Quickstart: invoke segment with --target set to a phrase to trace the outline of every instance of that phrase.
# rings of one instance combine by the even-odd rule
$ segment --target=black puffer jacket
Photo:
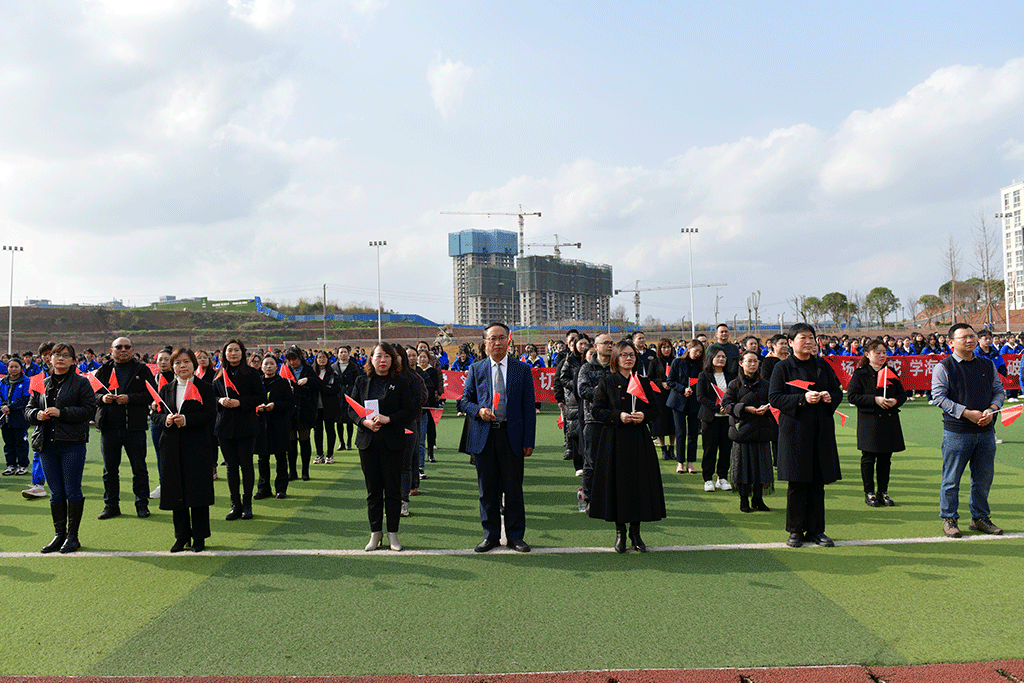
[[[730,423],[729,438],[735,442],[768,442],[774,438],[774,419],[769,410],[762,415],[756,415],[745,411],[746,406],[756,408],[768,404],[768,383],[756,375],[752,379],[742,374],[729,383],[722,403],[729,416]]]
[[[96,411],[96,396],[88,380],[72,371],[58,388],[53,376],[45,380],[46,396],[46,406],[58,408],[61,413],[60,417],[39,421],[36,416],[43,408],[43,395],[33,392],[24,413],[29,423],[37,427],[32,439],[33,450],[39,451],[44,442],[88,443],[89,423]]]
[[[582,366],[578,373],[577,390],[582,406],[582,425],[600,423],[593,415],[593,404],[596,390],[600,380],[611,372],[610,367],[599,363],[596,354],[591,361]]]
[[[574,353],[569,355],[559,368],[556,382],[562,387],[564,399],[565,411],[564,415],[565,425],[565,433],[571,436],[578,435],[580,424],[580,401],[577,384],[577,377],[583,363],[580,355]]]

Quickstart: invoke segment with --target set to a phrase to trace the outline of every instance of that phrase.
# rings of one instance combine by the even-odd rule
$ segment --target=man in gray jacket
[[[595,419],[592,412],[594,395],[597,386],[601,379],[610,373],[609,365],[613,342],[610,335],[602,333],[596,337],[595,344],[596,351],[591,361],[583,365],[579,372],[577,383],[578,392],[582,405],[582,429],[580,448],[583,454],[583,463],[582,486],[585,500],[589,506],[593,474],[593,457],[598,445],[602,424]]]

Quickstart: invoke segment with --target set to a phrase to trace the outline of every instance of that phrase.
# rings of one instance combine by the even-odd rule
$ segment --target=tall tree
[[[979,209],[975,218],[974,237],[974,248],[975,264],[979,271],[980,278],[983,282],[983,304],[986,314],[987,327],[991,330],[994,324],[995,298],[993,294],[992,282],[995,278],[995,269],[999,262],[996,261],[997,245],[999,238],[998,230],[987,222],[983,210]]]
[[[962,267],[961,254],[961,249],[954,240],[952,234],[949,234],[947,246],[943,252],[941,264],[944,274],[948,276],[950,285],[948,299],[952,316],[953,325],[957,323],[957,304],[958,300],[957,281],[960,276]]]
[[[831,318],[834,326],[838,327],[841,321],[846,314],[850,303],[846,295],[839,292],[832,292],[825,295],[821,298],[821,305],[823,309]]]
[[[904,304],[908,314],[908,318],[910,319],[912,327],[916,326],[916,321],[917,315],[920,310],[920,304],[918,298],[912,292],[908,292],[904,300]]]
[[[899,300],[889,288],[879,286],[872,289],[867,295],[865,299],[866,309],[875,315],[879,321],[881,326],[885,326],[885,319],[888,314],[898,309],[899,305]]]
[[[941,309],[944,303],[943,299],[933,294],[924,294],[917,300],[924,311],[928,313],[928,321],[930,325],[934,318],[941,313]]]
[[[848,305],[845,314],[845,320],[848,330],[852,325],[853,318],[864,314],[866,315],[865,301],[864,297],[859,290],[852,290],[847,293],[848,301]]]
[[[804,323],[808,322],[808,317],[810,320],[810,324],[817,328],[824,310],[820,298],[813,297],[805,297],[802,310]]]

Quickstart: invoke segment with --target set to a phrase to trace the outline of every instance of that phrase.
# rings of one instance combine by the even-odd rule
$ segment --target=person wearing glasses
[[[100,434],[103,463],[104,507],[98,518],[104,520],[119,516],[121,512],[119,504],[120,490],[119,470],[123,451],[127,455],[132,471],[132,487],[137,516],[141,518],[149,517],[150,482],[146,461],[146,442],[149,429],[149,408],[152,398],[146,386],[147,382],[157,386],[152,374],[146,365],[133,357],[133,345],[127,337],[119,337],[111,343],[111,360],[95,372],[95,376],[104,387],[98,390],[96,424]]]

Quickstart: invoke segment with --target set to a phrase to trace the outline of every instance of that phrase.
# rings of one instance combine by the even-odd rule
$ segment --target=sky
[[[690,243],[679,229],[692,226],[693,281],[694,295],[697,322],[719,320],[747,319],[746,299],[759,290],[762,321],[794,321],[790,298],[888,287],[902,300],[935,293],[946,277],[940,264],[951,237],[964,251],[964,273],[975,273],[972,231],[980,216],[993,223],[1001,188],[1024,176],[1024,4],[1008,2],[422,2],[371,0],[5,0],[0,6],[0,222],[3,244],[25,247],[15,254],[13,299],[145,305],[163,295],[291,301],[322,296],[339,303],[376,301],[378,239],[384,307],[441,322],[453,322],[452,269],[446,234],[468,228],[518,230],[515,217],[446,215],[445,211],[542,213],[526,219],[526,242],[582,242],[562,257],[612,265],[615,287],[675,287],[690,282]],[[689,319],[690,294],[684,288],[642,291],[641,318]],[[633,294],[612,298],[633,316]],[[550,247],[529,247],[528,254],[552,253]],[[0,281],[11,265],[5,252]]]

